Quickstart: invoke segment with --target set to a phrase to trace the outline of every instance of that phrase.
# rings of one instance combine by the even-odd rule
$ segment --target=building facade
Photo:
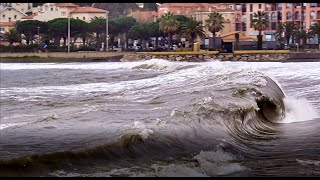
[[[107,11],[105,10],[92,7],[79,7],[75,9],[70,11],[70,14],[71,18],[78,19],[82,20],[89,23],[91,20],[97,17],[98,18],[104,18],[104,20],[107,16]]]
[[[14,22],[19,20],[24,17],[27,16],[26,14],[12,7],[7,7],[1,10],[0,11],[0,22],[10,22],[14,21]]]
[[[159,18],[164,14],[169,12],[174,14],[175,15],[183,15],[191,18],[191,17],[196,19],[196,20],[201,22],[204,27],[205,33],[207,37],[211,37],[213,35],[212,34],[208,29],[205,22],[209,18],[209,14],[213,12],[217,12],[221,13],[223,18],[224,18],[224,29],[216,33],[218,37],[224,34],[235,31],[234,24],[234,3],[164,3],[158,7],[158,16]]]
[[[270,22],[270,25],[268,29],[262,32],[264,36],[265,41],[275,41],[275,33],[278,29],[279,23],[290,22],[290,21],[295,23],[298,29],[303,29],[308,31],[313,23],[320,22],[320,3],[234,3],[235,25],[235,30],[245,32],[247,36],[254,36],[258,35],[258,31],[255,31],[251,24],[252,19],[254,14],[258,11],[264,11],[268,13],[268,17]]]
[[[0,3],[0,10],[4,9],[9,7],[14,8],[19,11],[23,13],[31,13],[32,11],[32,3]]]

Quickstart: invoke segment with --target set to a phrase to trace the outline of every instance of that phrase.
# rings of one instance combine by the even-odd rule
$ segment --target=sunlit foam
[[[286,110],[286,114],[285,118],[280,122],[283,123],[290,123],[306,121],[315,119],[316,118],[320,116],[318,114],[312,105],[305,99],[298,99],[290,97],[289,98],[285,98],[284,101]]]

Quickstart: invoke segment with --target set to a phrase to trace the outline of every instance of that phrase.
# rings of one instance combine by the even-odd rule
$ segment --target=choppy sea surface
[[[132,62],[73,63],[0,63],[0,176],[179,176],[320,176],[320,62],[287,63],[273,62],[225,62],[213,61],[192,63],[188,62],[172,62],[159,59],[153,59],[148,61]]]

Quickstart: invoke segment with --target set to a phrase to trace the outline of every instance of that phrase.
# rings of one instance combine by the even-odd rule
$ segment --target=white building
[[[27,16],[26,14],[12,7],[5,7],[4,9],[0,10],[0,22],[10,22],[15,21],[13,22],[20,20],[24,17]]]
[[[8,7],[14,8],[19,11],[23,13],[29,13],[27,12],[31,13],[32,11],[32,3],[0,3],[0,11]]]

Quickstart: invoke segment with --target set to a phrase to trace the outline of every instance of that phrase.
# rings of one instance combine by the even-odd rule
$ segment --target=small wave
[[[320,161],[316,160],[304,160],[296,159],[296,161],[300,164],[304,166],[310,166],[308,165],[319,166],[320,165]]]
[[[142,69],[149,70],[147,69],[154,70],[164,71],[173,72],[179,70],[195,67],[196,65],[197,64],[183,63],[178,63],[165,60],[161,59],[153,59],[149,60],[140,62],[131,69]]]
[[[288,123],[301,122],[315,119],[315,118],[319,117],[319,116],[313,106],[305,99],[300,99],[289,97],[287,98],[285,98],[284,101],[286,108],[286,114],[285,118],[279,123]]]
[[[139,135],[142,139],[143,140],[148,139],[150,135],[152,135],[154,132],[150,129],[149,129],[142,123],[138,121],[134,121],[134,123],[129,125],[127,125],[123,126],[127,129],[123,130],[124,132],[120,137],[120,138],[129,137],[132,135]]]
[[[3,129],[16,126],[21,125],[28,124],[26,123],[9,123],[7,124],[0,124],[0,130],[4,130]]]

